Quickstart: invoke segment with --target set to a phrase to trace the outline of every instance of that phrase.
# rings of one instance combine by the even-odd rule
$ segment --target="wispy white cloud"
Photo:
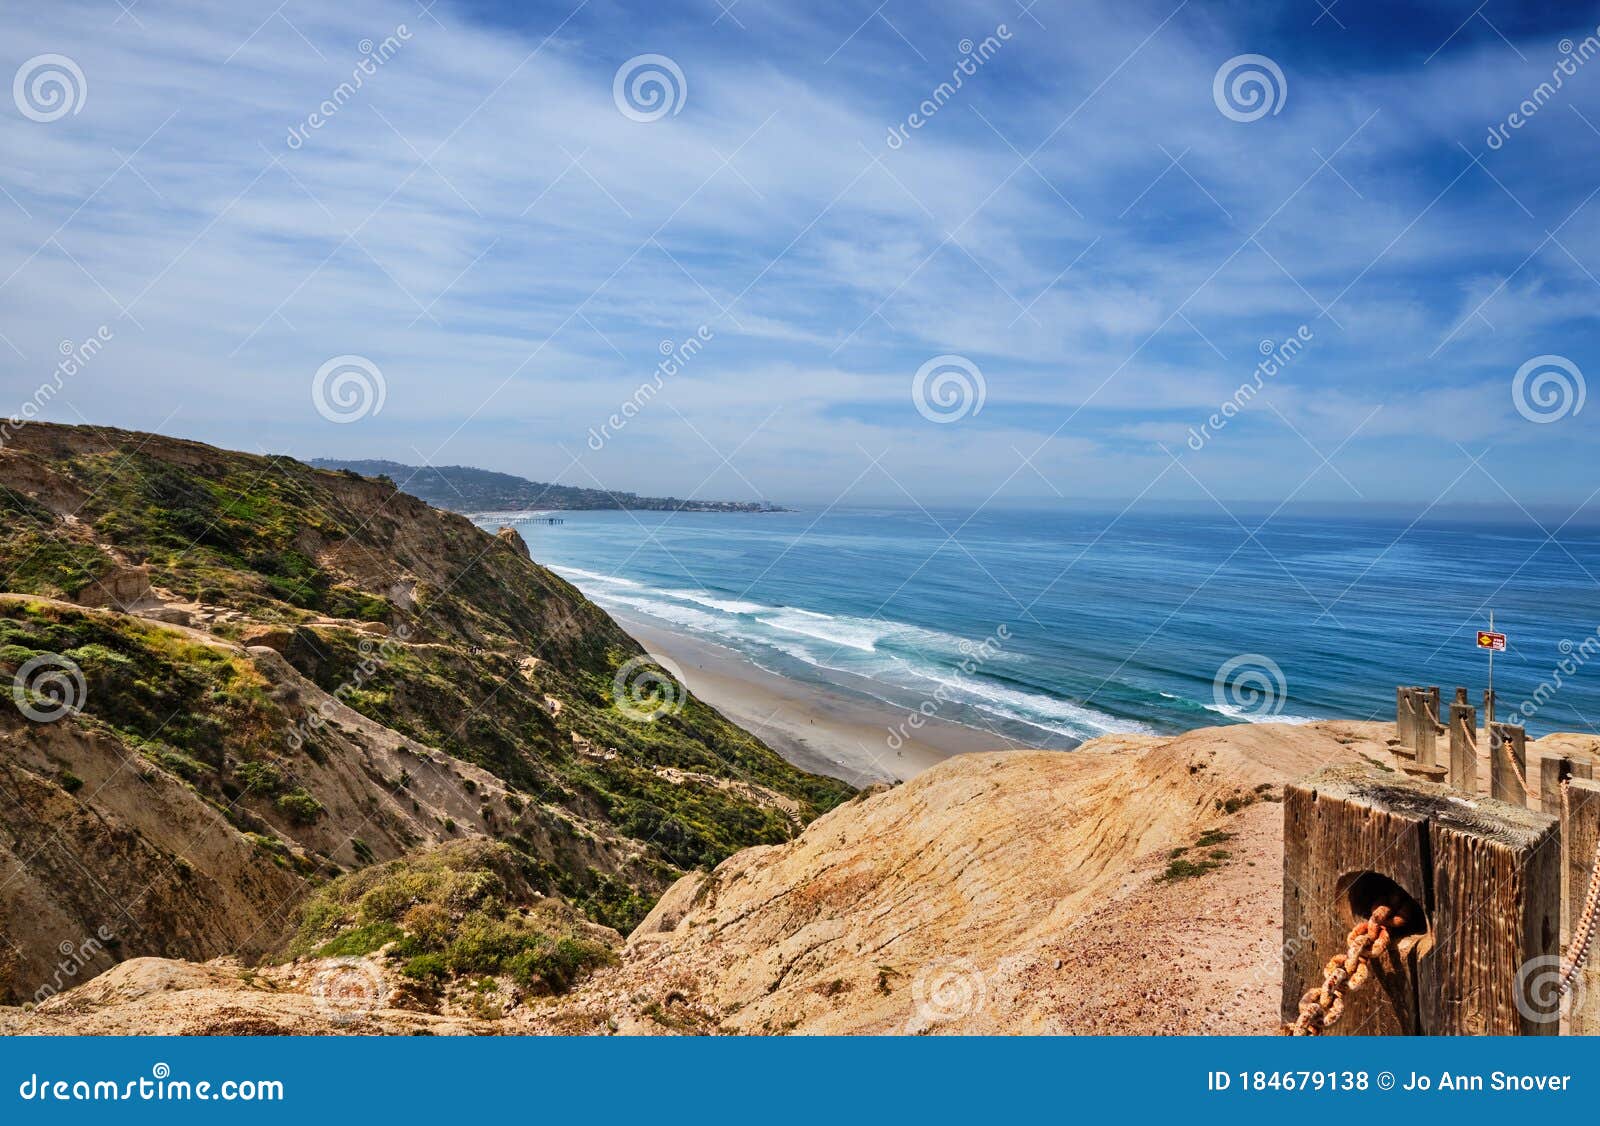
[[[134,21],[101,3],[61,3],[14,12],[2,63],[13,69],[45,51],[71,55],[89,81],[83,111],[48,125],[0,112],[0,333],[5,385],[30,389],[50,369],[58,342],[113,323],[116,345],[64,390],[57,417],[170,429],[235,446],[477,463],[528,474],[680,492],[695,488],[827,501],[858,477],[868,449],[894,477],[945,498],[1006,492],[1133,496],[1169,463],[1158,446],[1248,378],[1260,343],[1312,325],[1316,339],[1272,391],[1272,411],[1230,429],[1194,468],[1219,495],[1269,498],[1305,450],[1291,425],[1334,448],[1379,404],[1339,467],[1373,496],[1423,496],[1457,454],[1451,437],[1515,449],[1504,477],[1546,497],[1575,491],[1554,468],[1594,441],[1593,413],[1535,428],[1511,409],[1509,377],[1527,356],[1554,351],[1600,370],[1590,309],[1599,290],[1593,132],[1567,104],[1552,105],[1498,152],[1482,138],[1549,68],[1551,44],[1526,42],[1526,65],[1498,41],[1465,41],[1429,60],[1375,52],[1330,63],[1308,30],[1276,46],[1290,85],[1283,113],[1244,125],[1217,112],[1210,83],[1223,59],[1258,47],[1260,33],[1190,4],[1037,6],[1044,27],[994,4],[886,11],[893,28],[854,9],[743,3],[738,26],[705,10],[554,2],[485,19],[453,5],[374,0],[262,10],[144,0]],[[927,424],[910,403],[911,374],[944,351],[969,356],[986,375],[987,409],[955,425]],[[389,384],[382,414],[334,427],[312,408],[309,382],[322,361],[345,352],[371,357]],[[647,51],[673,56],[689,83],[682,113],[644,124],[617,112],[611,79],[624,60]],[[715,339],[604,452],[586,451],[583,436],[655,370],[661,340],[682,340],[704,323]],[[951,75],[962,38],[981,40],[1004,21],[1009,38],[922,127],[891,149],[885,136]],[[316,129],[307,119],[387,36],[391,55]],[[1575,78],[1563,97],[1600,122],[1600,71]],[[1348,487],[1331,473],[1306,492],[1344,499]],[[1404,473],[1390,462],[1407,433],[1437,440],[1406,445]],[[884,479],[857,495],[891,495]],[[719,463],[737,445],[737,475]]]

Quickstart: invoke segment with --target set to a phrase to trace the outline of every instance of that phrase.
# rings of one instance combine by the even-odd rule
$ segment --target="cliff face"
[[[753,844],[782,842],[849,794],[848,786],[794,770],[762,744],[674,686],[639,708],[627,692],[642,650],[600,610],[512,543],[371,479],[147,434],[32,423],[0,450],[0,684],[15,696],[0,713],[0,999],[30,1001],[140,954],[200,959],[281,949],[308,889],[326,878],[465,838],[501,840],[519,860],[529,892],[571,904],[592,922],[628,930],[677,876]]]
[[[1390,726],[1324,722],[1307,726],[1244,725],[1191,732],[1175,738],[1109,737],[1072,752],[1016,752],[958,756],[893,789],[864,793],[817,820],[791,842],[742,850],[711,871],[690,873],[673,886],[627,940],[600,938],[613,949],[573,991],[558,997],[520,996],[508,982],[486,1015],[456,995],[419,995],[396,948],[354,962],[312,958],[256,971],[226,960],[201,967],[147,960],[122,967],[27,1014],[0,1012],[0,1032],[222,1032],[243,1013],[265,1030],[308,1032],[712,1033],[1270,1033],[1276,1029],[1280,973],[1282,784],[1331,763],[1389,764]],[[331,1009],[318,982],[353,973],[367,983],[350,1012]]]

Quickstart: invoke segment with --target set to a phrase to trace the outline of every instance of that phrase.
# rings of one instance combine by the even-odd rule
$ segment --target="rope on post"
[[[1491,732],[1491,746],[1503,749],[1514,773],[1525,794],[1531,793],[1526,776],[1522,767],[1518,762],[1510,745],[1511,741],[1496,733]]]
[[[1559,991],[1565,996],[1570,990],[1573,979],[1585,963],[1594,937],[1597,916],[1600,912],[1600,839],[1597,839],[1594,858],[1591,863],[1591,874],[1582,911],[1570,937],[1567,954],[1559,974]],[[1563,807],[1563,825],[1570,824],[1570,790],[1568,780],[1563,780],[1561,788]]]

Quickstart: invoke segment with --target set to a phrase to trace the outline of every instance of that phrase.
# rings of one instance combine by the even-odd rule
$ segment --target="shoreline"
[[[889,747],[887,734],[913,712],[839,686],[806,682],[766,670],[736,650],[615,610],[607,612],[648,651],[672,661],[689,691],[733,722],[751,732],[796,767],[863,786],[878,782],[904,781],[957,754],[1021,748],[1008,738],[934,716],[910,733],[899,748]]]

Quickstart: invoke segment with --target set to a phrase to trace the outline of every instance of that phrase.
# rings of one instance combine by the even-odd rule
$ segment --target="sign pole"
[[[1492,646],[1489,650],[1488,677],[1488,690],[1490,702],[1494,700],[1493,679],[1494,656],[1495,651]],[[1492,608],[1489,613],[1489,632],[1494,633],[1494,613]],[[1492,710],[1487,720],[1493,722],[1493,715]],[[1490,703],[1491,710],[1494,704]]]
[[[1477,644],[1479,648],[1487,650],[1489,655],[1488,676],[1488,687],[1485,693],[1484,720],[1484,731],[1493,734],[1495,717],[1495,698],[1493,684],[1494,653],[1498,650],[1504,650],[1507,646],[1507,636],[1494,631],[1494,615],[1492,609],[1489,614],[1489,626],[1487,630],[1480,630],[1477,634]]]

